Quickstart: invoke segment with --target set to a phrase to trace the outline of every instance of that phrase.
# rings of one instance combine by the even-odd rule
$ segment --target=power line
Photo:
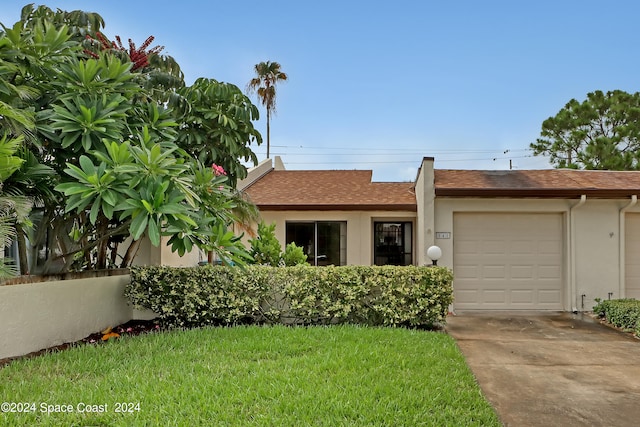
[[[409,152],[406,154],[415,153],[424,153],[426,152],[435,154],[458,153],[490,153],[501,152],[505,154],[509,152],[528,151],[532,151],[532,148],[516,149],[495,149],[491,150],[457,149],[441,149],[435,150],[425,147],[425,149],[417,148],[399,148],[395,147],[391,148],[354,147],[342,147],[330,146],[314,147],[299,145],[271,145],[275,148],[290,148],[312,150],[338,150],[361,151],[383,151],[387,152],[392,151],[394,152],[403,151]]]
[[[273,155],[277,155],[291,157],[297,156],[295,157],[330,156],[339,156],[343,157],[354,156],[362,156],[362,153],[296,153],[276,152],[272,152]],[[403,156],[405,157],[413,154],[408,153],[368,153],[367,156]],[[471,152],[459,153],[462,154],[485,154],[484,152],[480,153]],[[486,154],[491,154],[496,152],[494,151],[490,152],[486,152]],[[421,152],[417,154],[425,155]],[[444,153],[447,154],[455,154],[453,153]],[[430,151],[429,154],[433,154]]]
[[[326,164],[330,165],[337,164],[391,164],[406,163],[410,163],[415,164],[420,162],[412,159],[412,161],[338,161],[316,162],[291,162],[287,161],[286,164],[289,165],[322,165]]]
[[[400,161],[333,161],[319,162],[315,161],[309,162],[286,162],[287,164],[294,165],[323,165],[346,164],[401,164],[410,163],[415,164],[420,162],[418,160],[406,161],[398,160]],[[490,161],[507,160],[529,158],[533,156],[512,156],[508,157],[498,157],[484,158],[462,159],[437,159],[438,163],[455,162],[482,161]]]

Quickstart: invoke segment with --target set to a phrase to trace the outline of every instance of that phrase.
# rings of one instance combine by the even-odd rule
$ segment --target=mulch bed
[[[62,351],[75,346],[82,345],[100,345],[111,339],[115,339],[120,336],[130,335],[134,336],[154,332],[161,330],[160,324],[155,320],[132,320],[113,328],[108,333],[98,332],[94,333],[76,342],[66,343],[37,351],[21,356],[0,359],[0,368],[10,363],[15,360],[36,357],[44,354]]]

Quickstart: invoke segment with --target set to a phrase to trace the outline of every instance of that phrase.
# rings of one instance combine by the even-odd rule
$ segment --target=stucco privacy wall
[[[610,292],[612,298],[625,297],[624,264],[625,260],[624,245],[625,234],[624,221],[620,221],[622,209],[630,204],[630,200],[592,199],[586,198],[582,204],[579,199],[512,199],[454,198],[438,197],[435,203],[435,244],[441,247],[443,254],[438,264],[452,268],[454,264],[453,258],[456,232],[453,226],[455,212],[484,213],[488,212],[501,213],[562,213],[564,225],[563,293],[564,297],[563,305],[565,310],[591,310],[595,302],[595,298],[607,299]],[[640,212],[637,206],[629,208],[629,213]],[[445,233],[448,238],[437,238]]]
[[[416,216],[415,212],[359,211],[262,211],[261,216],[263,221],[267,224],[276,223],[276,236],[283,247],[286,240],[286,222],[293,221],[347,221],[347,265],[373,265],[373,222],[378,221],[411,221],[415,222]],[[417,247],[414,241],[414,254]]]
[[[129,274],[105,277],[67,280],[0,286],[0,358],[19,356],[67,342],[74,342],[110,326],[114,326],[127,322],[136,316],[123,295],[125,286],[130,279]]]

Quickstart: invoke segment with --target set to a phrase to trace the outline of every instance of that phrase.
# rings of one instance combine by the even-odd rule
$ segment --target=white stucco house
[[[391,183],[372,182],[372,172],[347,170],[287,171],[279,158],[268,159],[252,169],[239,186],[259,208],[265,223],[276,223],[276,234],[282,245],[292,241],[303,248],[315,265],[432,264],[426,253],[427,248],[435,244],[443,250],[438,264],[452,268],[454,273],[454,308],[458,310],[545,310],[590,311],[596,298],[640,298],[640,206],[637,199],[640,192],[640,172],[556,170],[435,170],[433,157],[424,157],[415,182]]]

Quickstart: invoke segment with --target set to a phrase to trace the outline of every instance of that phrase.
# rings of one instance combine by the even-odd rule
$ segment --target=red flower
[[[137,48],[132,40],[128,39],[129,45],[129,49],[125,48],[120,37],[115,35],[116,42],[109,41],[101,32],[96,32],[96,40],[87,34],[86,38],[99,43],[100,50],[104,51],[115,50],[123,51],[127,53],[131,62],[133,63],[132,70],[143,68],[149,65],[149,57],[153,54],[159,54],[164,48],[164,46],[155,46],[147,50],[147,49],[154,39],[154,36],[149,36],[141,46]],[[94,52],[85,50],[85,54],[98,59],[99,55]]]

